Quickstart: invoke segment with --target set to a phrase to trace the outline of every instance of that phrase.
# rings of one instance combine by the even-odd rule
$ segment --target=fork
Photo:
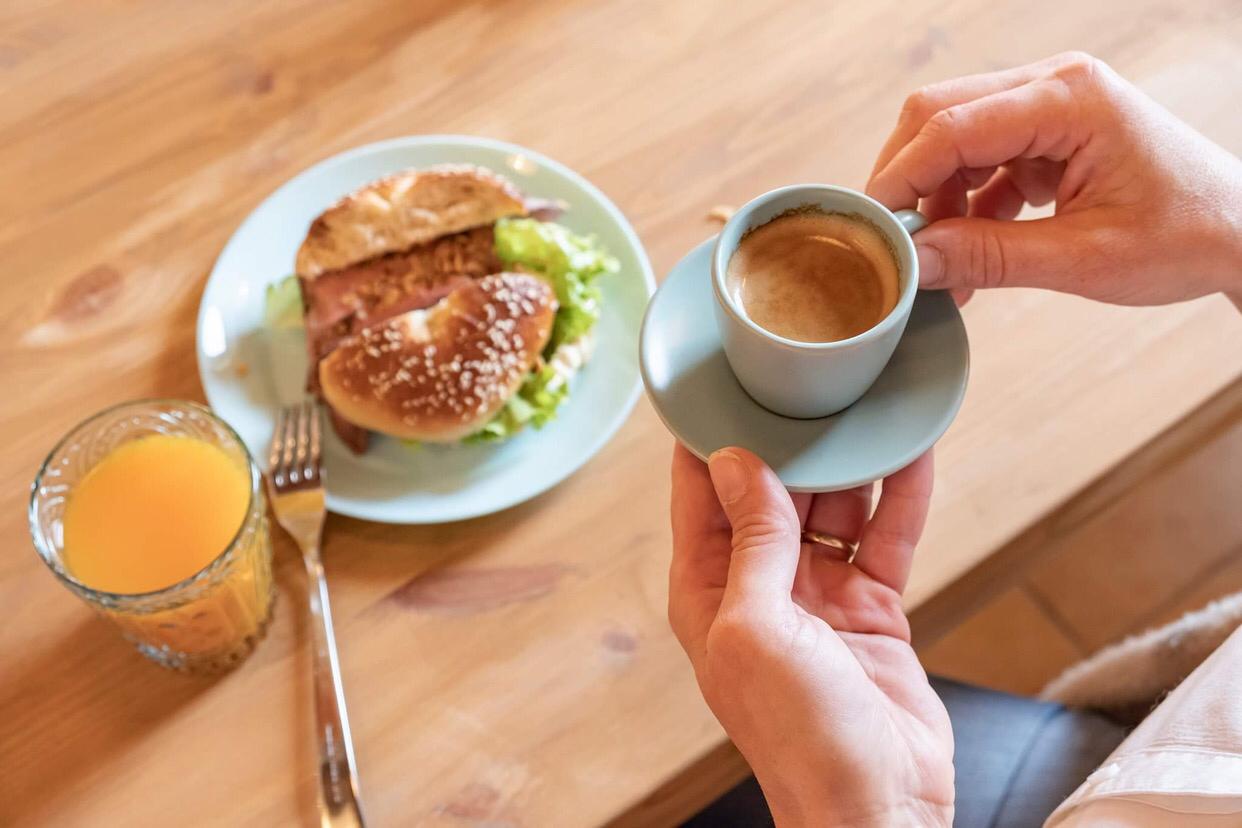
[[[320,541],[326,512],[321,463],[321,426],[318,408],[312,399],[282,409],[278,415],[270,447],[268,484],[272,508],[279,523],[300,547],[308,578],[308,603],[313,622],[315,698],[316,725],[320,752],[319,808],[322,828],[361,828],[365,825],[360,808],[357,775],[334,636],[327,586],[320,555]]]

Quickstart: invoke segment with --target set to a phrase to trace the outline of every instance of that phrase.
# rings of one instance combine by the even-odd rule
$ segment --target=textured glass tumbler
[[[52,450],[34,481],[29,507],[30,530],[38,554],[64,585],[113,623],[144,655],[165,667],[190,672],[217,672],[244,660],[264,634],[273,598],[269,528],[260,474],[243,443],[230,426],[199,404],[175,400],[144,400],[105,409],[77,426]],[[217,446],[248,473],[250,496],[246,514],[231,542],[203,569],[176,584],[149,593],[123,594],[95,590],[78,581],[63,563],[63,519],[65,506],[75,484],[115,448],[128,441],[155,434],[191,437]]]

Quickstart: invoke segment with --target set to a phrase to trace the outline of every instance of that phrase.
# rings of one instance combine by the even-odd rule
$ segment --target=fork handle
[[[365,826],[359,803],[357,774],[335,642],[331,612],[324,570],[317,550],[311,550],[312,554],[304,554],[310,589],[308,593],[314,651],[315,715],[320,754],[319,806],[323,828],[361,828]]]

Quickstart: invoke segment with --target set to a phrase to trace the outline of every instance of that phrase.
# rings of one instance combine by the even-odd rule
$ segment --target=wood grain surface
[[[24,513],[29,484],[46,450],[76,421],[109,403],[144,396],[202,397],[194,366],[194,316],[205,277],[227,237],[263,196],[310,163],[361,142],[414,133],[470,133],[519,142],[571,165],[599,185],[632,218],[660,274],[713,229],[706,212],[788,182],[825,181],[860,186],[907,92],[935,79],[1012,65],[1072,47],[1091,50],[1234,153],[1242,149],[1242,11],[1236,2],[789,2],[402,2],[390,0],[177,3],[148,0],[11,0],[0,6],[0,428],[0,607],[0,825],[312,825],[315,763],[300,565],[282,537],[277,547],[278,608],[266,641],[243,667],[213,682],[169,674],[146,663],[56,583],[29,548]],[[715,794],[743,770],[701,700],[665,620],[669,438],[645,401],[613,442],[564,486],[506,513],[455,525],[401,528],[331,517],[325,551],[366,809],[373,825],[530,826],[670,823]],[[1025,291],[979,296],[966,308],[974,372],[961,416],[941,445],[935,508],[908,597],[915,608],[1077,496],[1089,484],[1242,375],[1242,333],[1235,310],[1219,297],[1163,309],[1119,309]]]

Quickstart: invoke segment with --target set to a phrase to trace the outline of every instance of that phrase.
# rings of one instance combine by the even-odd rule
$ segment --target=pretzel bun
[[[454,442],[479,430],[497,414],[535,366],[549,338],[557,307],[554,291],[546,282],[530,274],[505,272],[464,283],[431,307],[401,314],[369,328],[343,342],[319,364],[319,378],[324,398],[346,421],[402,439],[430,442]]]
[[[466,164],[447,164],[405,171],[374,181],[339,200],[314,220],[296,256],[295,272],[306,282],[325,273],[434,240],[439,237],[490,224],[503,217],[528,214],[521,194],[510,182],[489,170]]]

